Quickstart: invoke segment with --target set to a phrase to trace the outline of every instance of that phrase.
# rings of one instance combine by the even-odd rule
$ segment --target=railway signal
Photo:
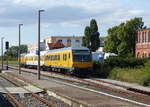
[[[6,70],[8,70],[8,55],[9,43],[7,40],[5,43],[5,47],[7,55],[7,61]]]
[[[5,49],[8,50],[9,48],[9,42],[7,40],[5,43]]]

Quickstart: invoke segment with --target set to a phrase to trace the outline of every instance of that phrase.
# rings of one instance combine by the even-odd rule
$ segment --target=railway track
[[[1,99],[3,100],[1,102],[3,102],[3,104],[0,104],[4,106],[12,106],[13,107],[13,106],[16,106],[16,107],[23,107],[23,104],[21,103],[15,98],[15,96],[9,92],[9,90],[5,88],[6,87],[1,85],[0,87],[7,93],[4,94],[3,95],[1,94]],[[6,98],[4,96],[6,96]],[[5,98],[5,99],[4,99]],[[6,98],[7,98],[7,99]],[[8,105],[7,105],[8,104]],[[12,105],[11,105],[12,104]]]
[[[12,77],[11,77],[7,75],[7,76],[6,75],[0,75],[1,78],[5,79],[5,80],[9,81],[11,83],[14,85],[18,87],[20,87],[32,94],[33,97],[35,97],[37,100],[41,101],[42,103],[45,104],[46,106],[48,106],[48,107],[55,107],[55,105],[46,99],[45,99],[39,96],[38,94],[36,94],[31,91],[30,90],[24,87],[23,87],[15,82],[16,82],[12,81],[12,79],[10,79],[10,78],[12,78]],[[12,96],[9,91],[4,87],[3,88],[7,93],[6,93],[10,99],[15,103],[15,105],[17,105],[17,107],[23,107],[23,105],[20,103]],[[18,80],[16,79],[16,81]],[[9,79],[8,78],[9,78]],[[14,79],[14,78],[13,78]]]
[[[102,80],[97,79],[99,80],[95,79],[90,79],[98,82],[100,82],[110,84],[116,86],[124,88],[130,91],[136,92],[139,93],[150,96],[150,92],[142,90],[137,89],[132,87],[127,86],[115,83]]]
[[[71,83],[77,82],[75,83],[83,84],[87,86],[91,86],[96,88],[101,89],[106,92],[111,92],[123,95],[124,97],[135,98],[133,99],[139,101],[143,100],[147,102],[148,102],[150,101],[150,97],[147,95],[142,95],[141,93],[139,94],[140,93],[135,93],[122,90],[116,89],[112,89],[114,88],[109,87],[99,84],[98,84],[85,80],[75,77],[69,76],[67,74],[67,76],[63,74],[57,73],[54,74],[60,75],[65,77],[69,77],[77,80],[75,81],[70,79],[66,79],[52,76],[44,74],[42,74],[42,76],[46,76],[45,77],[58,79],[62,81],[65,81]],[[24,69],[23,67],[23,70],[28,72],[31,73],[36,74],[36,72],[31,72],[31,69]]]
[[[123,85],[121,85],[119,84],[106,81],[103,80],[91,79],[92,80],[99,82],[110,84],[116,86],[123,88],[132,92],[134,92],[146,95],[150,96],[150,92],[144,91],[145,90],[140,90],[135,88]],[[83,82],[86,83],[90,82],[91,83],[90,81],[84,80],[75,76],[70,75],[66,74],[59,73],[53,72],[43,71],[46,72],[51,73],[63,76],[64,77],[69,77]],[[28,69],[22,68],[24,69],[22,70],[30,70]],[[96,87],[97,87],[97,86],[96,85]]]

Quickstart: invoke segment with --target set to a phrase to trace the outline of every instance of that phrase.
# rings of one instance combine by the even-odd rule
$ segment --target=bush
[[[106,65],[112,68],[116,67],[127,68],[133,68],[137,66],[141,66],[140,65],[144,66],[144,63],[148,60],[146,59],[139,59],[131,57],[124,58],[122,57],[110,57],[104,61],[104,65],[106,66]]]
[[[109,75],[109,78],[117,80],[119,80],[123,81],[136,83],[140,84],[144,86],[148,86],[150,82],[150,73],[149,68],[142,67],[144,68],[113,68]]]
[[[92,74],[93,76],[97,76],[102,78],[106,78],[109,74],[110,70],[111,70],[109,66],[108,68],[107,65],[102,64],[99,62],[94,62],[93,65],[93,70]]]

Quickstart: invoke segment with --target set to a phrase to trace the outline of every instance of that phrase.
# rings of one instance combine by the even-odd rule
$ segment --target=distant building
[[[51,37],[47,37],[45,40],[46,50],[49,50],[49,48],[48,44],[50,43],[54,43],[58,41],[62,43],[62,45],[63,43],[65,47],[72,47],[70,46],[75,47],[81,47],[82,45],[82,37],[80,36],[49,36]]]
[[[100,40],[100,47],[104,47],[104,43],[106,39],[106,37],[101,37],[99,38]]]
[[[29,53],[34,52],[38,50],[38,43],[31,43],[33,44],[29,44],[28,47],[28,51]],[[40,50],[43,51],[46,49],[45,45],[45,41],[43,39],[40,43]]]
[[[58,41],[53,43],[48,43],[49,50],[55,49],[64,48],[66,46],[64,44]]]
[[[150,57],[150,28],[146,29],[138,30],[136,33],[136,50],[135,48],[136,53],[136,57],[139,58],[143,58]]]
[[[106,37],[102,37],[98,38],[100,39],[100,46],[97,51],[99,52],[103,52],[104,44],[104,43],[106,39]]]

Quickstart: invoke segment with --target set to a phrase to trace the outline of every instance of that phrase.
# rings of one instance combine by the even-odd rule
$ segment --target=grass
[[[14,59],[10,58],[12,59],[8,59],[8,63],[10,65],[18,65],[18,61],[17,58],[12,58]],[[4,64],[7,64],[7,61],[5,60],[4,59]],[[2,63],[0,58],[0,65]]]
[[[150,60],[146,62],[145,65],[146,66],[141,66],[134,68],[113,68],[111,72],[110,73],[108,78],[119,80],[123,81],[136,83],[140,84],[144,86],[146,86],[150,85]]]

